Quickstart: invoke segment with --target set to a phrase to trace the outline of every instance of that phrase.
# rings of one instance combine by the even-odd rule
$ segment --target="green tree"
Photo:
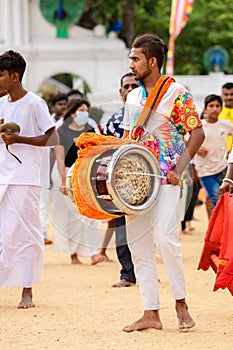
[[[207,74],[203,61],[204,54],[207,49],[212,46],[219,45],[226,49],[230,58],[230,64],[233,60],[233,23],[232,18],[233,8],[233,4],[232,0],[194,0],[194,7],[188,22],[183,30],[177,38],[175,42],[175,65],[174,69],[176,75],[195,74]],[[129,47],[135,35],[150,32],[156,33],[161,36],[166,43],[168,43],[169,37],[169,28],[171,5],[171,1],[157,0],[86,0],[86,8],[83,15],[88,14],[92,28],[97,24],[100,23],[106,26],[106,34],[109,26],[114,20],[118,20],[122,21],[122,28],[118,35],[125,42],[127,47]],[[233,65],[228,66],[225,73],[233,74]],[[83,26],[82,17],[78,24]]]

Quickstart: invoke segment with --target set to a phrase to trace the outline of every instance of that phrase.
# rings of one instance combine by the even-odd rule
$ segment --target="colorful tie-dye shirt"
[[[161,175],[166,176],[167,172],[175,167],[182,154],[185,146],[184,139],[185,134],[190,131],[201,126],[201,122],[191,94],[181,85],[177,83],[172,83],[168,90],[163,97],[156,110],[150,118],[143,137],[140,141],[144,144],[155,150],[158,155],[160,165]],[[137,121],[146,100],[145,93],[145,89],[142,87],[138,87],[128,94],[125,109],[123,125],[124,129],[131,131],[136,124]],[[165,177],[162,184],[167,184],[167,181]]]

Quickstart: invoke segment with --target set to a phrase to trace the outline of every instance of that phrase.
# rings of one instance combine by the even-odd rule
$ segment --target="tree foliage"
[[[233,4],[232,0],[194,0],[194,7],[188,22],[183,30],[175,41],[175,75],[207,74],[203,62],[204,53],[210,47],[217,45],[221,46],[227,50],[230,58],[230,63],[225,72],[232,75],[233,71],[233,48],[232,44],[233,40],[233,23],[232,18],[233,8]],[[100,23],[106,26],[106,35],[108,32],[108,28],[117,20],[122,22],[122,27],[118,35],[125,43],[127,47],[129,47],[135,35],[147,32],[157,33],[167,44],[169,39],[169,26],[171,6],[171,1],[157,0],[86,0],[86,8],[84,13],[78,24],[87,28],[91,28]]]

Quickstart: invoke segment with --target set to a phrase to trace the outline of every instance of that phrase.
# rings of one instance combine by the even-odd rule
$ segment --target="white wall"
[[[203,109],[203,105],[205,97],[210,94],[216,94],[221,95],[221,86],[227,82],[233,82],[233,75],[225,75],[220,72],[216,73],[210,73],[209,75],[197,76],[175,76],[176,81],[188,87],[194,98],[197,107],[200,113],[201,113]]]
[[[82,77],[88,84],[92,91],[89,97],[93,105],[105,105],[105,109],[112,110],[116,103],[120,104],[120,99],[118,91],[121,76],[128,71],[128,56],[129,52],[122,41],[113,36],[107,37],[95,31],[86,30],[76,26],[69,26],[69,39],[56,39],[56,28],[46,21],[41,14],[39,6],[39,0],[0,0],[0,11],[1,15],[0,28],[0,52],[12,49],[16,49],[20,51],[27,61],[27,69],[24,80],[25,88],[37,92],[41,83],[49,77],[59,73],[71,73]],[[203,106],[203,101],[206,95],[212,93],[221,94],[221,87],[224,83],[229,81],[233,82],[233,76],[226,76],[221,73],[214,73],[204,76],[175,76],[176,80],[189,88],[193,95],[198,109],[201,113]]]
[[[39,0],[0,0],[0,7],[1,18],[0,25],[0,51],[3,52],[10,49],[14,49],[20,51],[27,61],[27,70],[23,81],[25,88],[37,92],[41,83],[49,77],[58,73],[71,73],[82,77],[88,84],[93,92],[90,97],[96,100],[105,101],[108,96],[118,95],[118,90],[120,77],[128,70],[128,51],[122,41],[113,37],[108,38],[104,35],[72,25],[69,28],[69,39],[60,39],[56,38],[56,28],[46,21],[42,15],[39,6]]]

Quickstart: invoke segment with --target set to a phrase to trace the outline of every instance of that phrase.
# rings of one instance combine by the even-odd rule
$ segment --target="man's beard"
[[[140,80],[142,81],[150,75],[152,71],[149,67],[149,65],[147,65],[146,70],[142,73],[139,75],[135,75],[135,80],[138,80],[136,81]]]

